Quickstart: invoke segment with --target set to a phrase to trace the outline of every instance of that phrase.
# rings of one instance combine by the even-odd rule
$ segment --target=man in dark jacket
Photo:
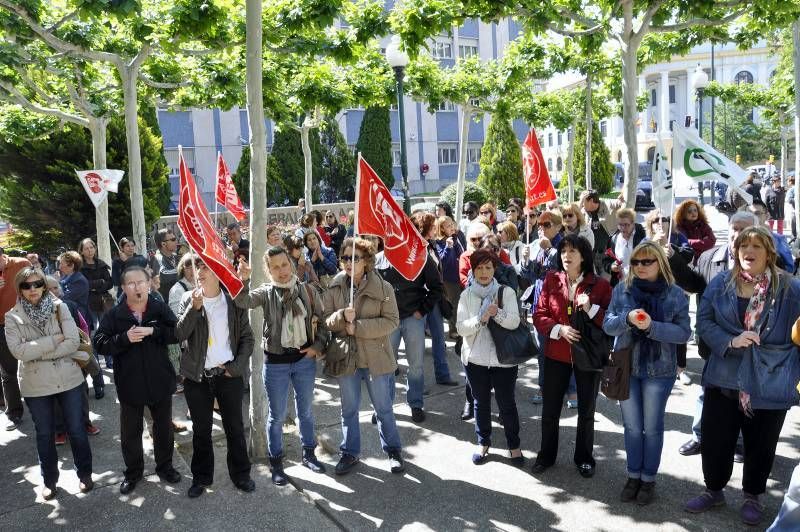
[[[777,231],[777,233],[782,235],[783,231],[785,212],[785,205],[786,191],[782,185],[780,176],[775,175],[772,179],[772,187],[765,193],[765,201],[769,215],[768,223],[771,231]]]
[[[150,293],[150,274],[142,267],[133,267],[124,271],[121,277],[123,296],[118,304],[104,316],[94,337],[95,349],[105,355],[114,355],[114,379],[120,404],[120,440],[126,468],[120,490],[122,494],[130,493],[143,476],[144,464],[142,441],[144,406],[148,407],[153,420],[153,433],[156,473],[167,482],[178,483],[182,477],[173,467],[172,460],[174,445],[171,404],[172,396],[176,389],[176,376],[168,354],[168,344],[178,342],[175,334],[176,318],[167,305]]]
[[[635,212],[631,209],[621,209],[617,214],[618,229],[609,238],[605,256],[602,259],[603,270],[610,275],[610,282],[613,287],[626,275],[629,267],[629,261],[634,248],[646,237],[645,228],[640,224],[635,222]]]
[[[729,270],[734,265],[733,244],[741,231],[748,227],[758,225],[758,220],[752,213],[745,211],[740,211],[733,214],[729,220],[728,237],[728,242],[717,246],[706,251],[701,254],[694,269],[699,274],[705,279],[706,284],[721,273]],[[704,390],[702,386],[697,400],[692,427],[693,437],[679,448],[679,452],[683,455],[688,456],[700,453],[700,432],[701,420],[704,398]],[[698,351],[702,359],[707,360],[710,354],[710,349],[702,338],[697,338]],[[737,446],[735,461],[739,462],[743,461],[740,442]],[[698,296],[698,300],[702,298],[702,291]]]
[[[397,359],[400,341],[402,337],[409,366],[407,376],[407,401],[412,411],[412,420],[418,423],[425,420],[425,413],[423,409],[424,376],[423,367],[423,359],[425,348],[425,317],[443,297],[443,286],[435,263],[428,257],[423,270],[413,281],[406,280],[388,261],[381,252],[376,258],[376,268],[383,278],[394,287],[401,325],[389,336]]]
[[[193,448],[191,466],[193,481],[187,493],[190,498],[198,498],[213,481],[214,459],[212,436],[214,399],[218,402],[227,442],[227,461],[229,476],[238,490],[251,493],[256,487],[250,476],[251,465],[249,460],[242,416],[242,405],[244,393],[244,377],[254,345],[254,337],[249,323],[247,310],[237,307],[229,295],[221,290],[219,281],[214,273],[197,257],[194,262],[200,288],[185,293],[181,302],[176,334],[179,341],[188,341],[182,353],[180,371],[184,378],[184,393],[193,424]]]

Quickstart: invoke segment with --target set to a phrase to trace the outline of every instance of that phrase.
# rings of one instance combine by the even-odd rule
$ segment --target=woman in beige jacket
[[[389,457],[392,473],[403,473],[404,467],[401,452],[401,443],[393,411],[394,373],[397,366],[389,339],[390,333],[398,327],[400,321],[393,287],[381,278],[374,269],[375,249],[372,243],[362,238],[348,238],[342,243],[340,260],[343,271],[336,276],[323,296],[324,318],[332,337],[326,358],[326,373],[338,379],[341,398],[343,440],[340,446],[342,456],[334,471],[339,475],[349,473],[359,462],[360,447],[359,410],[362,382],[365,381],[376,416],[382,447]],[[351,278],[355,284],[354,301],[351,302]]]
[[[73,356],[78,356],[79,332],[66,304],[53,296],[47,291],[44,273],[39,268],[26,267],[15,276],[14,283],[18,296],[17,303],[5,316],[5,333],[9,349],[13,356],[21,361],[19,373],[20,389],[35,424],[38,455],[44,484],[42,495],[46,501],[56,497],[59,473],[55,437],[55,403],[59,404],[63,412],[82,492],[93,489],[92,472],[92,455],[82,413],[84,375]]]

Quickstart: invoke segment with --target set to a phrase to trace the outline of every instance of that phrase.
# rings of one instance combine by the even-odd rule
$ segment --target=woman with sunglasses
[[[694,251],[694,261],[705,251],[714,247],[716,240],[713,230],[710,226],[703,210],[696,200],[689,199],[684,201],[678,206],[673,218],[675,230],[683,234],[688,240],[689,244]]]
[[[497,225],[497,216],[496,207],[491,203],[487,202],[480,206],[478,215],[486,218],[491,230],[494,231]]]
[[[581,210],[576,203],[565,205],[561,210],[564,224],[564,231],[565,235],[571,234],[575,234],[584,238],[589,242],[590,247],[594,248],[594,234],[591,228],[586,224],[585,219]]]
[[[333,211],[329,210],[325,212],[322,228],[325,233],[330,236],[330,247],[335,252],[336,256],[340,256],[340,251],[341,245],[346,235],[347,230],[344,226],[338,222],[336,216]]]
[[[448,301],[453,309],[457,309],[458,299],[462,290],[459,280],[459,259],[464,250],[464,246],[456,236],[457,227],[454,220],[447,216],[441,216],[436,219],[435,230],[436,238],[433,243],[439,258],[444,290],[444,296]],[[450,339],[458,339],[455,321],[455,311],[452,316],[448,319]]]
[[[323,296],[325,326],[333,336],[332,342],[338,345],[355,342],[355,360],[345,359],[344,363],[333,365],[331,353],[326,358],[326,374],[336,377],[340,388],[343,438],[340,446],[341,456],[335,470],[336,475],[348,474],[359,462],[361,449],[359,415],[362,382],[366,385],[375,415],[382,448],[388,455],[391,472],[399,474],[405,470],[401,454],[402,446],[393,410],[396,362],[389,335],[401,324],[393,287],[375,271],[376,248],[370,241],[360,238],[348,238],[342,243],[341,270]],[[351,282],[354,286],[354,294],[351,300]]]
[[[761,522],[765,510],[758,497],[763,494],[774,462],[776,448],[788,409],[798,404],[797,384],[800,379],[800,366],[797,346],[790,339],[796,340],[797,318],[800,313],[800,281],[777,268],[777,254],[772,235],[766,227],[747,227],[740,232],[733,244],[733,268],[711,280],[698,307],[697,331],[712,350],[703,374],[704,396],[701,427],[702,441],[702,467],[706,490],[686,503],[685,511],[698,513],[726,504],[724,489],[731,477],[737,440],[740,430],[744,441],[744,458],[742,483],[743,501],[739,515],[745,524],[755,526]]]
[[[56,497],[59,469],[55,438],[55,403],[60,404],[68,433],[82,493],[93,489],[92,472],[92,456],[83,416],[84,376],[78,363],[72,358],[80,344],[78,328],[66,304],[55,297],[47,290],[45,276],[41,269],[26,267],[19,271],[13,281],[18,296],[16,304],[5,316],[5,335],[10,353],[20,361],[19,376],[20,391],[35,423],[37,449],[44,485],[41,493],[45,501]]]
[[[674,383],[677,369],[677,345],[685,343],[691,334],[688,299],[683,290],[676,285],[663,247],[654,241],[643,241],[634,249],[630,259],[630,268],[625,280],[614,288],[610,305],[605,315],[603,326],[604,331],[615,338],[614,351],[630,349],[631,366],[629,398],[620,402],[624,426],[624,439],[627,458],[627,481],[621,494],[622,502],[636,501],[640,505],[648,505],[655,497],[655,481],[662,453],[666,404]]]

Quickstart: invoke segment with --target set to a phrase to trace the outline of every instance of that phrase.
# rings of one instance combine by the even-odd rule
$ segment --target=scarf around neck
[[[663,277],[659,277],[656,281],[649,281],[638,278],[634,278],[630,290],[632,296],[637,307],[642,309],[650,316],[652,321],[664,321],[663,294],[668,290],[668,284]],[[647,336],[647,332],[634,327],[633,329],[634,339],[640,343],[640,354],[648,358],[654,351],[657,359],[659,358],[661,350],[656,348],[654,349],[656,342]]]
[[[45,325],[52,315],[54,311],[54,297],[48,292],[46,292],[36,305],[32,304],[24,298],[20,297],[19,300],[22,307],[25,312],[37,328],[43,332]]]
[[[769,287],[771,279],[771,272],[767,270],[761,274],[755,276],[743,271],[739,271],[739,280],[749,283],[754,283],[754,290],[746,308],[743,325],[747,331],[756,331],[768,297]]]
[[[478,315],[479,319],[484,314],[490,304],[492,304],[501,286],[495,278],[492,278],[491,282],[485,286],[482,285],[476,281],[472,282],[469,289],[477,296],[481,299],[481,304]]]
[[[305,318],[307,313],[300,297],[300,285],[296,276],[295,274],[287,283],[281,283],[273,280],[272,285],[279,289],[278,293],[281,298],[281,303],[284,310],[281,332],[281,346],[287,348],[298,349],[304,346],[308,339],[306,329]]]

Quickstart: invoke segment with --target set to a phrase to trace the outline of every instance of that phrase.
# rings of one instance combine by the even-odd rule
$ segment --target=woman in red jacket
[[[708,222],[703,210],[695,200],[689,199],[681,203],[678,207],[674,215],[674,230],[682,234],[687,238],[690,245],[694,251],[694,261],[696,262],[699,256],[705,251],[714,247],[716,240],[714,233]]]
[[[564,237],[558,245],[557,269],[547,273],[533,318],[534,326],[548,340],[543,347],[545,358],[543,371],[547,374],[542,391],[543,398],[541,447],[532,470],[535,475],[555,464],[558,448],[559,422],[563,400],[573,371],[577,385],[578,415],[574,461],[581,476],[588,478],[594,475],[595,461],[592,455],[594,434],[594,417],[596,398],[599,388],[602,366],[597,360],[605,360],[608,354],[601,346],[594,357],[585,357],[587,342],[580,343],[581,333],[575,327],[579,320],[587,327],[597,327],[593,335],[600,335],[605,312],[611,300],[611,288],[609,282],[593,273],[593,251],[587,240],[573,233]],[[576,360],[578,346],[584,355],[580,360]]]

